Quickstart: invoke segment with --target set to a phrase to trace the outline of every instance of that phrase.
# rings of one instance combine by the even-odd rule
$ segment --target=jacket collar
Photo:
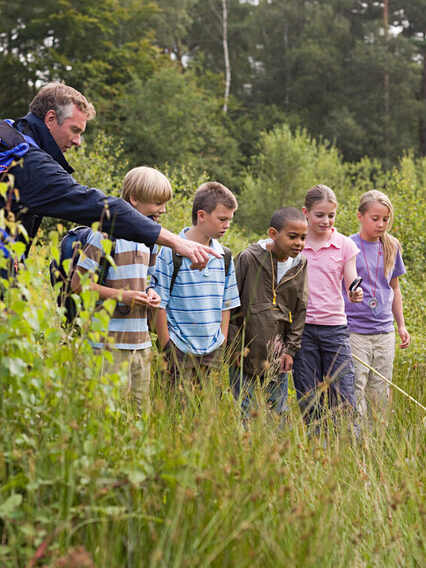
[[[250,245],[247,249],[258,263],[262,265],[267,272],[272,273],[271,257],[272,259],[274,267],[276,271],[277,261],[275,256],[271,254],[268,250],[265,250],[259,243],[255,243]]]
[[[269,251],[264,249],[259,243],[255,243],[250,245],[247,249],[256,260],[256,261],[260,263],[267,272],[272,273],[271,259],[271,255]],[[287,274],[293,274],[293,270],[297,272],[306,262],[306,258],[299,254],[300,258],[298,263],[290,268]],[[276,256],[272,255],[274,270],[277,270],[277,261]]]
[[[41,149],[47,153],[69,173],[73,173],[74,169],[69,165],[62,152],[51,135],[43,120],[31,112],[25,116],[16,120],[15,126],[19,131],[30,135]]]

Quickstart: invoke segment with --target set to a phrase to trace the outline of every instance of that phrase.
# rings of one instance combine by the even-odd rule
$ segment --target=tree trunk
[[[225,89],[223,111],[226,115],[228,108],[228,103],[230,91],[231,79],[231,70],[229,54],[228,41],[228,11],[227,0],[222,0],[222,20],[223,40],[223,44],[225,67]]]
[[[387,57],[388,49],[387,43],[388,41],[388,33],[389,23],[388,18],[389,4],[389,0],[384,0],[384,10],[383,14],[384,20],[384,29],[385,51],[385,56],[384,89],[384,129],[385,137],[384,144],[385,154],[385,158],[389,158],[389,154],[390,140],[389,142],[390,130],[389,126],[390,124],[390,113],[389,90],[389,74]]]
[[[419,124],[420,152],[422,156],[426,156],[426,49],[424,46],[422,50],[423,54],[423,61],[422,80],[421,99],[423,108],[421,110],[421,114]]]

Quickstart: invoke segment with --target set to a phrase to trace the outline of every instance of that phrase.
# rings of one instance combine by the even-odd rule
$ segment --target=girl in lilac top
[[[308,222],[308,231],[303,254],[308,260],[309,299],[308,303],[305,328],[303,333],[301,347],[295,356],[293,368],[293,378],[299,402],[305,421],[309,425],[323,415],[325,397],[330,407],[335,407],[343,403],[343,408],[349,408],[351,412],[355,409],[354,370],[350,350],[349,336],[342,293],[342,280],[347,288],[357,276],[356,267],[356,256],[360,251],[350,239],[338,233],[334,227],[337,205],[335,193],[326,185],[317,185],[309,190],[306,195],[303,210]],[[363,290],[359,288],[348,295],[352,302],[362,302]]]
[[[352,353],[391,381],[395,343],[394,317],[397,324],[401,341],[400,348],[404,349],[409,346],[410,336],[405,326],[402,304],[402,300],[398,277],[406,272],[401,256],[401,248],[398,240],[386,233],[393,220],[393,207],[388,197],[383,193],[375,190],[362,194],[357,214],[360,221],[360,232],[350,237],[361,251],[356,262],[358,274],[362,276],[365,298],[362,304],[353,305],[345,297],[345,305],[350,335]],[[384,412],[388,406],[389,392],[389,384],[355,359],[355,383],[357,407],[360,414],[364,416],[368,408]]]

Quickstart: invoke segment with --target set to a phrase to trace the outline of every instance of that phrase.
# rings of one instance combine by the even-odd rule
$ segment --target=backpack
[[[173,258],[173,272],[171,280],[170,288],[169,292],[171,296],[177,275],[182,264],[182,259],[183,257],[179,255],[173,250],[172,252]],[[223,246],[224,254],[225,276],[228,276],[230,268],[232,257],[232,252],[228,247]]]
[[[39,147],[31,136],[23,134],[17,130],[12,126],[13,121],[9,119],[4,120],[0,120],[0,174],[7,172],[12,162],[20,159],[28,152],[30,145],[37,147]]]
[[[21,159],[28,151],[31,145],[39,149],[39,146],[31,136],[21,133],[13,127],[14,122],[10,119],[0,120],[0,181],[3,181],[3,175],[7,174],[8,170],[12,163]],[[38,221],[39,217],[26,213],[22,205],[16,202],[15,194],[9,196],[0,197],[0,209],[6,206],[6,200],[10,199],[12,212],[16,215],[18,220],[25,228],[28,234],[35,225],[33,224],[37,222],[36,231],[41,221]],[[0,248],[6,258],[10,258],[10,253],[6,246],[7,243],[12,243],[14,240],[5,229],[1,229],[0,240]],[[15,274],[17,269],[14,263],[11,273]],[[17,240],[23,240],[20,236]],[[26,256],[24,254],[21,260]]]
[[[86,243],[92,229],[86,226],[79,226],[70,230],[61,240],[59,264],[54,260],[51,261],[49,267],[51,285],[55,286],[59,281],[61,284],[57,298],[57,304],[66,308],[65,312],[66,320],[68,324],[72,323],[77,314],[77,306],[72,296],[71,281],[79,260],[80,254]],[[98,284],[102,285],[105,280],[108,270],[111,264],[106,255],[102,254],[96,274],[98,275]],[[68,274],[63,263],[67,258],[71,260]],[[111,257],[113,257],[115,252],[115,241],[112,239]]]

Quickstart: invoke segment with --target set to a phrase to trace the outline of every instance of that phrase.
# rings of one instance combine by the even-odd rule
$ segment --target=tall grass
[[[239,411],[229,388],[226,368],[203,380],[203,389],[177,391],[186,404],[176,404],[177,396],[168,390],[160,356],[153,351],[152,413],[137,421],[121,399],[121,386],[126,374],[102,376],[100,358],[93,355],[86,338],[97,331],[89,323],[95,300],[87,293],[81,336],[72,337],[60,328],[60,319],[45,275],[48,250],[40,248],[19,278],[19,287],[6,295],[7,310],[2,306],[0,332],[0,481],[0,566],[9,567],[186,567],[200,566],[391,567],[424,565],[424,416],[421,409],[395,391],[389,424],[377,420],[373,429],[363,429],[357,441],[345,425],[330,434],[327,445],[306,435],[292,390],[288,422],[282,429],[263,403],[262,392],[247,429],[242,426]],[[408,353],[398,353],[394,381],[424,403],[422,354],[424,346],[418,337]]]
[[[126,369],[119,374],[102,376],[102,362],[86,342],[100,331],[90,321],[97,297],[88,290],[83,292],[85,308],[81,315],[81,335],[73,335],[61,328],[61,317],[48,282],[47,259],[58,253],[56,232],[36,247],[18,279],[18,287],[7,292],[0,306],[0,568],[34,568],[237,567],[260,566],[385,568],[425,566],[426,562],[424,546],[424,441],[425,417],[422,410],[395,390],[389,423],[377,418],[372,429],[363,429],[356,440],[345,423],[337,430],[330,427],[327,441],[306,436],[293,390],[290,394],[290,413],[283,429],[266,407],[262,395],[246,429],[229,388],[226,368],[204,380],[201,391],[185,390],[170,394],[160,355],[153,349],[152,413],[137,420],[120,397]],[[425,405],[424,382],[425,373],[424,290],[423,275],[424,233],[421,204],[426,160],[416,163],[408,156],[387,180],[378,175],[375,186],[389,192],[396,205],[395,233],[402,242],[409,272],[402,280],[406,322],[414,340],[409,350],[397,353],[393,381]],[[338,228],[347,235],[357,230],[355,211],[360,193],[372,187],[372,164],[356,165],[357,187],[339,196]],[[193,188],[190,171],[173,181],[176,195],[164,224],[175,233],[188,223]],[[87,183],[98,183],[103,171],[110,171],[104,187],[119,187],[119,178],[105,155],[99,170],[98,159],[79,153],[80,169],[88,174]],[[225,237],[235,254],[256,238],[234,227]],[[183,396],[185,404],[176,403]]]

